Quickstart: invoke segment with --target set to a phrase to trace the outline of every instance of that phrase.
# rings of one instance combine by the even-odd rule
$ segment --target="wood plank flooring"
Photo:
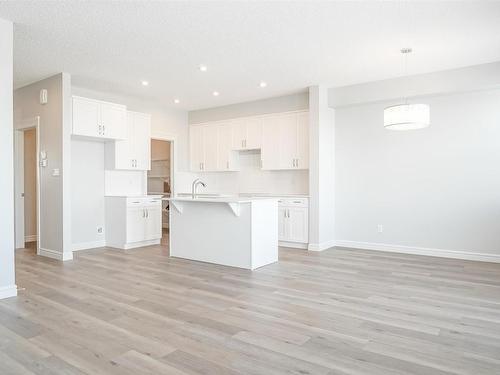
[[[17,285],[22,289],[18,297],[0,301],[0,374],[218,374],[351,374],[384,375],[407,374],[432,375],[458,374],[463,375],[500,374],[500,264],[495,264],[345,249],[334,249],[319,253],[281,248],[279,262],[253,272],[226,267],[170,258],[166,246],[153,246],[126,252],[107,248],[76,253],[74,261],[63,263],[36,256],[32,250],[18,250],[16,254]]]

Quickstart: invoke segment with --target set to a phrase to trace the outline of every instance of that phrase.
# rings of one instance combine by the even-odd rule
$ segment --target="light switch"
[[[54,170],[53,168],[52,175],[53,176],[55,177],[60,176],[60,170],[59,168],[55,168]]]

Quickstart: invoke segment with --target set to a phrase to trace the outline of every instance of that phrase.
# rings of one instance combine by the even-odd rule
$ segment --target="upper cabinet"
[[[308,112],[300,112],[298,113],[278,114],[278,115],[266,117],[263,122],[262,130],[262,138],[263,142],[262,153],[262,170],[309,169],[309,159]]]
[[[126,114],[126,124],[127,136],[125,140],[106,143],[106,169],[133,170],[147,170],[151,169],[150,147],[151,131],[151,116],[148,114],[128,111]]]
[[[260,149],[262,146],[262,117],[253,117],[251,118],[238,119],[230,122],[233,131],[232,142],[232,149],[237,150],[245,150]]]
[[[252,117],[194,125],[190,127],[190,147],[191,171],[239,171],[239,151],[246,150],[261,150],[262,170],[272,170],[309,169],[309,136],[308,111],[299,111]]]
[[[72,110],[73,114],[73,125],[72,134],[78,136],[90,137],[98,139],[109,140],[119,140],[127,138],[126,113],[126,106],[117,104],[99,101],[91,99],[73,96],[73,106]]]
[[[236,152],[231,149],[232,137],[232,127],[226,124],[220,123],[215,123],[208,125],[198,125],[190,127],[190,170],[199,172],[202,171],[206,172],[217,171],[233,171],[238,169]]]

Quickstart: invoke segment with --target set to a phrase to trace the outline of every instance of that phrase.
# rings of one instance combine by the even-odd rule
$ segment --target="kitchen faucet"
[[[206,184],[203,182],[198,178],[194,180],[192,184],[192,198],[195,199],[197,194],[197,189],[198,185],[203,185],[201,186],[206,187]]]

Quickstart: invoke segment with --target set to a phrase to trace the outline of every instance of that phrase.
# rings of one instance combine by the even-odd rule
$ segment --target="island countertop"
[[[273,200],[277,201],[279,199],[275,197],[250,197],[228,196],[213,197],[203,196],[194,198],[186,196],[168,197],[162,198],[162,200],[177,202],[189,202],[212,203],[249,203],[255,201],[269,200]]]

